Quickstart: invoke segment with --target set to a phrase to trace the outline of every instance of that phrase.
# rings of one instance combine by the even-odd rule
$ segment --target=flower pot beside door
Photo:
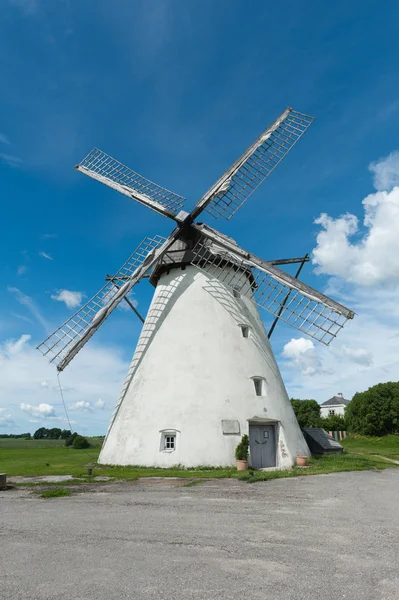
[[[237,445],[235,453],[237,469],[239,471],[243,471],[248,469],[249,440],[248,435],[244,434],[242,437],[241,442]]]

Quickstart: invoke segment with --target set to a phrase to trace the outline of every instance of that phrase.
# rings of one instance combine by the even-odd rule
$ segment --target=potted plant
[[[244,434],[242,437],[241,442],[237,445],[235,453],[237,469],[240,471],[249,469],[248,468],[249,441],[248,435]]]
[[[308,457],[307,456],[299,455],[296,458],[296,465],[300,467],[307,466]]]

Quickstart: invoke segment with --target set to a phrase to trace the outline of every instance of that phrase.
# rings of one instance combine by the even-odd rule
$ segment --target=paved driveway
[[[177,480],[154,480],[135,483],[98,485],[91,491],[64,498],[43,500],[26,490],[0,492],[0,597],[5,600],[50,599],[75,600],[174,599],[256,599],[269,600],[313,599],[388,600],[399,599],[399,469],[380,472],[360,472],[277,480],[252,485],[228,480],[210,481],[191,487],[185,487]]]

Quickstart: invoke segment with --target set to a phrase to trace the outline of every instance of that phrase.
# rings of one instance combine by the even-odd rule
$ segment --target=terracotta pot
[[[296,465],[299,466],[306,466],[307,464],[307,456],[297,456],[296,459]]]
[[[239,471],[244,471],[248,469],[248,461],[246,460],[236,460],[236,464],[238,472]]]

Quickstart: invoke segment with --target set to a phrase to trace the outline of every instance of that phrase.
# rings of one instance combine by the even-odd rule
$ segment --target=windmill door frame
[[[249,421],[249,432],[251,467],[258,469],[277,467],[277,445],[278,432],[277,423],[268,421],[262,422],[253,422]]]

